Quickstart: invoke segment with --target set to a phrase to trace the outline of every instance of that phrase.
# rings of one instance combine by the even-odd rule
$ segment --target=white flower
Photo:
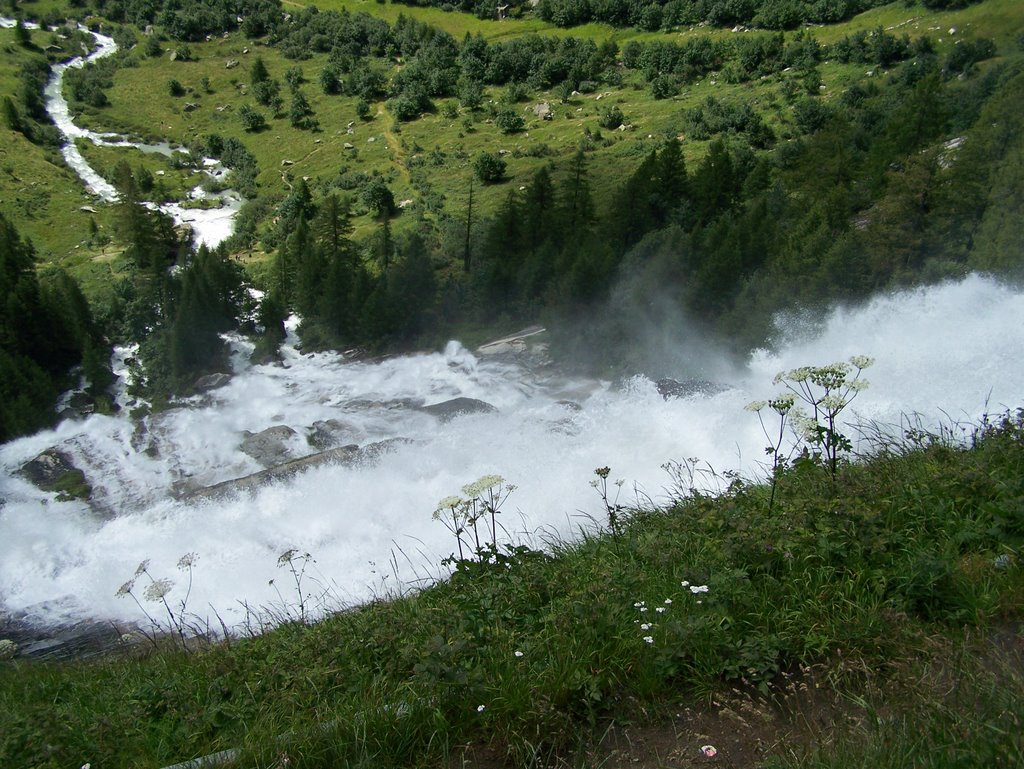
[[[791,410],[795,403],[795,396],[791,394],[784,394],[768,401],[768,406],[778,414],[783,417]]]
[[[641,601],[640,602],[636,602],[632,605],[636,608],[639,608],[645,605],[645,602]]]
[[[707,585],[701,585],[699,586],[692,586],[689,588],[692,594],[697,595],[695,594],[706,593],[710,590]]]
[[[115,597],[122,597],[126,595],[130,594],[134,586],[134,578],[124,583],[123,583],[115,594]]]
[[[17,650],[17,644],[13,641],[9,639],[0,639],[0,660],[4,660],[13,658]]]
[[[643,637],[644,642],[648,643],[649,644],[653,644],[654,640],[652,636],[648,635]]]
[[[162,579],[156,580],[146,587],[144,594],[145,599],[151,601],[160,601],[169,593],[173,586],[173,581],[163,577]]]
[[[849,359],[849,363],[858,369],[864,369],[872,366],[875,361],[873,358],[865,355],[854,355]]]
[[[184,571],[193,567],[196,563],[198,559],[198,555],[192,551],[181,556],[177,564],[177,569]]]
[[[520,658],[524,656],[524,654],[521,650],[517,650],[513,653],[515,657]]]
[[[685,580],[684,580],[680,583],[682,587],[687,587],[690,585],[689,581]]]
[[[673,602],[671,598],[666,598],[663,602],[667,605],[671,605]]]
[[[650,623],[644,623],[642,624],[641,625],[641,629],[645,631],[650,630],[652,626]]]
[[[149,559],[141,561],[137,568],[134,575],[136,577],[147,571],[150,561]]]
[[[666,610],[666,608],[662,606],[663,607],[658,607],[656,608],[656,612],[660,613],[664,613]]]
[[[641,607],[640,608],[640,612],[647,612],[648,610],[649,609],[645,606]]]
[[[456,510],[463,507],[466,503],[461,497],[455,496],[448,496],[440,500],[432,515],[435,520],[439,519],[444,515],[450,512],[455,513]]]
[[[703,601],[701,600],[697,600],[696,603],[697,604],[699,605],[703,603]]]
[[[820,404],[825,413],[836,414],[844,408],[847,404],[847,400],[842,396],[834,394],[831,394],[822,398]]]
[[[462,491],[468,497],[472,499],[480,496],[485,492],[504,483],[504,478],[499,475],[492,474],[483,476],[476,481],[463,487]]]
[[[756,400],[747,404],[744,409],[751,412],[759,412],[769,404],[763,400]]]
[[[482,712],[485,710],[486,706],[482,704],[477,706],[477,712]]]

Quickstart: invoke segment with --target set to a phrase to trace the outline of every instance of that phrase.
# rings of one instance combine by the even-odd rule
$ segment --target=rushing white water
[[[756,418],[742,407],[777,390],[770,382],[777,370],[840,360],[862,352],[878,360],[865,374],[872,384],[852,405],[854,419],[899,423],[901,415],[918,412],[928,425],[1016,407],[1024,398],[1024,293],[975,275],[963,281],[881,298],[860,309],[834,312],[810,333],[784,340],[777,353],[759,353],[729,378],[730,388],[714,395],[665,401],[649,381],[640,377],[620,386],[535,372],[513,362],[475,356],[453,342],[444,352],[392,358],[379,362],[347,362],[333,354],[302,355],[287,346],[285,365],[249,366],[239,354],[236,375],[227,386],[147,420],[144,431],[127,416],[92,416],[0,447],[0,543],[0,598],[3,608],[51,623],[81,616],[137,620],[141,615],[131,600],[114,596],[142,559],[151,559],[151,573],[178,581],[167,599],[182,600],[186,585],[174,565],[186,551],[199,555],[189,606],[202,615],[214,607],[229,623],[241,620],[240,601],[271,606],[280,600],[268,581],[275,578],[288,600],[287,574],[277,567],[277,556],[293,546],[316,557],[316,576],[338,602],[360,600],[431,573],[455,543],[431,514],[438,501],[484,474],[498,473],[519,486],[506,505],[505,524],[513,531],[567,535],[603,510],[590,484],[594,468],[610,464],[612,473],[657,501],[670,481],[661,464],[695,456],[722,470],[760,473],[764,441]],[[321,467],[245,496],[190,503],[172,499],[167,490],[183,478],[203,486],[260,469],[238,447],[243,433],[283,423],[306,435],[314,421],[330,418],[349,423],[347,441],[362,444],[397,436],[413,439],[371,466]],[[79,502],[60,502],[30,485],[15,472],[25,462],[52,445],[65,450],[88,475],[100,513]],[[499,413],[464,416],[446,424],[412,407],[411,402],[435,403],[457,396],[477,397],[498,407]],[[399,575],[391,570],[392,553],[398,553]],[[292,449],[310,453],[300,439]]]
[[[146,153],[157,153],[170,156],[177,151],[166,143],[151,144],[134,142],[117,133],[93,131],[79,126],[75,123],[68,103],[63,94],[64,73],[71,68],[79,68],[115,53],[118,48],[113,38],[81,27],[93,36],[96,47],[89,55],[75,57],[51,67],[51,75],[44,92],[45,109],[66,140],[60,150],[67,164],[81,179],[87,190],[105,202],[117,202],[118,193],[114,186],[92,167],[82,154],[75,140],[83,139],[100,146],[134,148]],[[157,204],[147,203],[148,207],[163,211],[177,223],[191,226],[196,244],[204,243],[213,248],[231,235],[233,220],[243,201],[239,193],[229,190],[211,195],[198,186],[189,192],[189,200],[213,200],[216,204],[210,208],[188,208],[181,203]],[[226,174],[226,169],[214,159],[204,159],[203,174],[221,178]],[[0,27],[13,27],[15,23],[13,19],[0,17]],[[35,23],[26,22],[25,27],[39,29]]]

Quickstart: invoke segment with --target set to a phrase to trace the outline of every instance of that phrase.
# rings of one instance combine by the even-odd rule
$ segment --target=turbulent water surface
[[[772,378],[778,370],[869,354],[878,360],[865,374],[872,384],[852,405],[853,418],[899,424],[904,415],[920,413],[927,425],[972,419],[1021,404],[1024,387],[1024,294],[977,276],[959,282],[878,299],[860,309],[834,312],[819,324],[791,331],[775,353],[757,353],[742,367],[722,375],[719,361],[703,361],[727,387],[716,394],[666,400],[642,376],[617,384],[564,377],[548,367],[474,354],[453,342],[442,352],[352,363],[335,354],[303,355],[287,345],[283,365],[249,365],[244,343],[237,341],[236,373],[228,385],[138,423],[127,416],[92,416],[0,447],[0,543],[0,606],[45,623],[84,617],[140,620],[136,605],[114,595],[145,558],[153,575],[177,580],[167,599],[179,602],[185,595],[185,577],[174,568],[183,553],[198,554],[189,606],[199,614],[217,610],[228,622],[242,621],[241,602],[271,607],[281,600],[269,581],[287,585],[277,557],[288,548],[311,553],[317,562],[312,573],[337,604],[359,600],[434,573],[455,542],[431,514],[437,502],[484,474],[497,473],[518,486],[506,506],[505,524],[539,543],[549,536],[567,536],[602,510],[590,482],[595,467],[609,465],[631,498],[633,486],[657,502],[671,483],[661,464],[697,456],[720,472],[733,468],[752,476],[762,470],[764,437],[745,403],[773,393]],[[191,502],[173,497],[171,489],[206,486],[262,469],[238,447],[248,432],[285,424],[297,432],[289,447],[293,457],[315,451],[305,442],[315,421],[335,419],[345,442],[364,444],[390,438],[408,438],[373,464],[321,467],[245,495]],[[55,445],[71,456],[94,486],[93,503],[62,502],[30,485],[16,470],[40,452]],[[417,408],[460,396],[483,399],[499,411],[443,421]]]

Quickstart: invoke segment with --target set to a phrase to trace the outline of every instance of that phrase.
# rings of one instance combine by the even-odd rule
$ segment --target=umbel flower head
[[[177,563],[177,567],[179,570],[186,571],[194,566],[198,559],[198,555],[193,552],[188,552],[181,556],[181,557]]]
[[[501,475],[491,474],[483,476],[476,481],[463,487],[462,492],[471,499],[479,497],[491,489],[504,483],[504,479]]]
[[[173,587],[173,581],[167,578],[163,578],[155,580],[144,589],[144,598],[149,601],[158,601],[163,600]]]
[[[440,501],[434,511],[432,517],[436,520],[449,513],[455,514],[466,505],[466,500],[458,496],[447,496]]]

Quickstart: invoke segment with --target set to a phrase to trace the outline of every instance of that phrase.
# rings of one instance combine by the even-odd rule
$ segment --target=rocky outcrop
[[[545,358],[547,353],[546,334],[546,329],[540,326],[531,326],[517,333],[489,342],[478,347],[476,352],[482,356],[509,355],[519,357],[525,354],[541,358]]]
[[[459,416],[478,413],[493,413],[498,411],[493,405],[481,400],[465,397],[459,397],[443,402],[421,407],[421,410],[434,416],[443,422],[448,422]]]
[[[727,386],[707,380],[697,379],[689,379],[681,381],[670,378],[663,378],[656,381],[656,388],[664,399],[690,397],[698,395],[705,396],[715,395],[726,390]]]
[[[52,661],[65,661],[98,656],[124,647],[123,635],[115,626],[108,622],[85,621],[57,626],[38,626],[26,620],[8,616],[0,617],[0,638],[7,640],[13,646],[13,657]]]
[[[72,458],[58,448],[49,448],[21,467],[19,471],[22,476],[44,491],[57,492],[60,499],[88,499],[91,493],[91,488],[87,482],[84,473],[74,465]]]
[[[272,467],[280,465],[289,460],[291,452],[289,445],[297,435],[296,431],[285,425],[276,425],[257,433],[245,432],[245,437],[240,445],[239,449],[265,467]]]
[[[364,462],[372,462],[397,446],[410,442],[403,438],[394,438],[360,447],[353,444],[332,449],[305,457],[285,462],[277,466],[239,478],[230,480],[196,491],[187,492],[181,496],[188,500],[198,500],[216,498],[231,494],[251,493],[265,485],[291,478],[302,472],[318,467],[330,465],[350,466]]]
[[[322,451],[344,445],[351,442],[360,432],[356,425],[333,418],[315,422],[310,429],[307,440],[310,445]]]
[[[221,387],[229,383],[231,379],[230,375],[223,373],[214,373],[203,376],[196,380],[193,386],[194,391],[198,393],[207,392]]]

